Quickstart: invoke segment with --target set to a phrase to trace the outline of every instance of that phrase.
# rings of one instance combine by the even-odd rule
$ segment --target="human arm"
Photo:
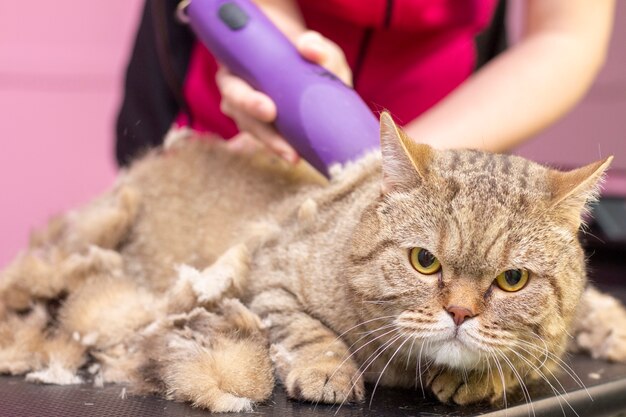
[[[555,121],[577,103],[588,89],[604,61],[611,30],[615,0],[527,0],[527,24],[525,36],[519,43],[490,62],[440,102],[421,116],[405,126],[406,132],[415,139],[441,148],[474,148],[498,152],[510,149]]]

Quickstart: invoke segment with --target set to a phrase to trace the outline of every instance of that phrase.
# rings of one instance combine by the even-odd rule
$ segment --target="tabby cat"
[[[596,196],[597,186],[611,158],[568,172],[558,172],[518,157],[465,150],[439,150],[411,141],[384,112],[381,116],[381,150],[335,170],[329,184],[323,184],[304,168],[291,168],[263,153],[241,154],[216,141],[179,139],[137,161],[107,194],[82,209],[62,215],[32,237],[29,248],[4,270],[0,282],[0,373],[25,374],[30,381],[67,384],[85,382],[85,370],[97,384],[108,382],[130,383],[137,392],[154,392],[215,411],[243,411],[271,396],[275,374],[293,399],[329,403],[359,402],[365,398],[364,381],[389,386],[429,388],[440,401],[464,405],[485,400],[496,403],[526,384],[559,373],[567,344],[607,360],[626,361],[626,312],[617,301],[592,289],[586,282],[585,258],[577,237],[585,204]]]

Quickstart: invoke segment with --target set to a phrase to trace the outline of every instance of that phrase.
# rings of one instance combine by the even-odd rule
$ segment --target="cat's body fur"
[[[134,381],[142,392],[156,392],[218,411],[243,410],[270,395],[273,386],[272,365],[292,398],[335,403],[363,399],[363,380],[393,386],[428,385],[439,399],[463,404],[485,399],[496,401],[520,384],[557,371],[570,334],[578,333],[579,346],[607,359],[626,361],[626,343],[622,329],[615,332],[610,346],[596,334],[609,324],[588,314],[583,328],[573,324],[586,283],[584,257],[576,237],[581,211],[608,162],[587,167],[574,176],[559,176],[520,158],[465,151],[436,152],[428,148],[413,148],[383,115],[383,161],[374,153],[338,172],[329,185],[263,155],[251,157],[234,154],[218,144],[185,140],[139,161],[118,182],[114,191],[86,208],[57,220],[31,244],[31,248],[4,271],[0,287],[0,332],[8,339],[0,343],[0,371],[31,374],[31,379],[47,382],[76,382],[74,372],[87,361],[87,351],[100,363],[96,374],[105,381]],[[537,274],[522,291],[510,294],[493,288],[494,276],[509,268],[530,268]],[[407,251],[414,246],[427,247],[443,262],[442,274],[422,276],[409,266]],[[467,305],[477,317],[457,327],[445,310],[448,305]],[[494,348],[519,348],[510,358],[517,374]],[[613,323],[626,323],[626,314],[620,304],[613,304]],[[490,348],[475,347],[479,337],[491,340]],[[66,295],[59,311],[49,301]],[[112,318],[106,315],[122,304],[126,310]],[[238,296],[263,324],[240,303],[226,297]],[[588,290],[592,301],[605,297]],[[599,309],[598,304],[582,302],[588,308]],[[183,263],[202,270],[178,268]]]

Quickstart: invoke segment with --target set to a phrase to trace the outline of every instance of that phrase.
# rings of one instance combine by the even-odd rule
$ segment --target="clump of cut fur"
[[[30,246],[3,271],[0,280],[0,373],[27,374],[29,380],[47,383],[79,383],[86,369],[96,384],[114,382],[131,384],[136,393],[155,393],[214,411],[247,411],[270,396],[274,385],[274,370],[291,398],[324,403],[358,402],[365,398],[365,382],[404,387],[420,385],[431,390],[441,401],[465,404],[481,401],[500,402],[507,392],[518,390],[547,373],[556,373],[570,334],[574,335],[571,348],[589,351],[595,358],[626,361],[626,312],[619,302],[587,286],[583,251],[576,236],[586,202],[593,198],[611,158],[570,172],[554,171],[518,157],[457,150],[441,151],[411,141],[386,114],[381,115],[381,150],[334,170],[329,184],[303,166],[295,168],[263,152],[243,153],[232,146],[190,139],[187,133],[171,137],[166,150],[150,152],[120,177],[113,189],[89,205],[53,220],[46,229],[33,235]],[[531,278],[519,292],[504,292],[494,284],[497,275],[509,269],[527,269]],[[425,248],[439,260],[442,268],[429,276],[412,267],[408,254],[413,248]],[[461,323],[451,317],[450,308],[471,312]],[[611,306],[611,321],[602,319],[604,306]]]
[[[0,330],[0,373],[25,374],[28,381],[64,385],[85,383],[81,370],[88,369],[96,386],[111,382],[131,384],[135,393],[157,393],[177,401],[185,401],[212,411],[250,411],[254,403],[265,400],[271,393],[274,383],[267,341],[257,317],[237,301],[227,297],[238,295],[245,284],[250,253],[244,244],[237,245],[224,252],[217,260],[202,270],[183,264],[174,266],[171,287],[162,292],[155,291],[132,278],[121,252],[105,248],[119,247],[130,231],[110,230],[111,222],[99,221],[98,226],[85,228],[84,219],[97,216],[104,207],[109,215],[118,219],[125,217],[114,210],[127,188],[112,192],[110,205],[97,202],[96,206],[70,214],[71,220],[62,219],[68,226],[58,228],[58,219],[51,224],[54,233],[44,231],[36,235],[33,248],[19,256],[3,273]],[[120,206],[118,211],[136,211],[136,207]],[[53,245],[46,241],[44,235],[53,235]],[[19,281],[21,277],[30,278],[28,282]],[[80,225],[81,233],[74,232]]]
[[[237,300],[225,299],[213,313],[203,308],[197,308],[187,313],[169,316],[161,320],[146,331],[137,354],[142,360],[133,378],[134,386],[138,392],[160,394],[171,400],[190,402],[194,406],[206,408],[214,412],[251,411],[254,403],[263,401],[269,397],[274,385],[272,365],[269,356],[267,339],[264,334],[258,317],[249,311]]]

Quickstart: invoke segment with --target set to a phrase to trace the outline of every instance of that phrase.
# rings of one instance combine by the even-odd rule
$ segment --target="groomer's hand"
[[[221,107],[222,112],[234,119],[240,131],[249,133],[264,144],[271,150],[289,162],[296,163],[299,158],[296,152],[276,130],[273,125],[277,115],[277,110],[274,102],[266,95],[254,89],[245,81],[229,72],[223,65],[218,71],[216,77],[217,84],[222,96]],[[307,31],[298,36],[295,41],[296,47],[303,57],[324,67],[336,75],[347,84],[352,85],[352,74],[343,52],[340,47],[317,32]]]

